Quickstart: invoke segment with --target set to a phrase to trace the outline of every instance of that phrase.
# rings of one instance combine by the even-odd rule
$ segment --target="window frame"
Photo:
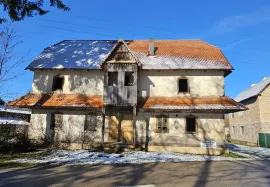
[[[52,90],[53,92],[58,91],[63,91],[63,87],[64,87],[65,80],[63,75],[57,75],[53,77]],[[56,85],[55,81],[56,83],[55,79],[62,79],[62,88],[60,89],[55,89],[55,83]]]
[[[88,132],[92,131],[96,131],[97,129],[96,130],[97,126],[97,116],[96,115],[92,113],[87,113],[89,114],[85,114],[84,127],[84,131]],[[90,122],[90,124],[87,125],[90,127],[86,128],[87,124],[87,122],[89,122],[92,120],[88,121],[87,118],[88,116],[93,117],[95,121],[93,122],[95,123],[93,127]]]
[[[107,85],[110,86],[117,87],[118,85],[118,79],[119,73],[116,71],[108,71],[107,74]],[[111,76],[108,75],[112,73],[117,75],[116,78],[116,85],[111,85],[109,84],[110,80],[109,82]]]
[[[127,71],[125,72],[124,73],[124,86],[134,86],[135,84],[135,72],[133,71]],[[126,85],[126,73],[131,73],[131,74],[133,77],[133,83],[129,85]]]
[[[169,133],[169,116],[165,115],[160,115],[156,116],[156,133],[158,133],[162,134]],[[162,124],[160,130],[159,127],[159,119],[163,120],[162,121]],[[164,119],[166,119],[166,123],[164,126]],[[166,130],[164,130],[164,127],[166,127]]]
[[[193,115],[187,115],[189,116],[185,116],[185,133],[188,134],[197,134],[198,132],[198,117]],[[195,119],[195,132],[189,131],[187,131],[187,124],[188,126],[187,121],[188,118]]]
[[[61,112],[57,112],[59,111],[51,113],[51,129],[62,129],[63,127],[63,113]],[[59,121],[60,119],[60,125],[56,126],[56,122],[55,124],[56,120],[56,115],[59,115],[60,116]]]
[[[185,93],[190,93],[189,80],[187,77],[179,77],[177,80],[178,90],[178,94]],[[181,80],[187,80],[187,91],[185,92],[181,92],[179,88],[180,88],[179,80],[180,81]]]

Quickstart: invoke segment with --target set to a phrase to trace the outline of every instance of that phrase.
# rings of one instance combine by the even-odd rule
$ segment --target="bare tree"
[[[19,65],[25,62],[26,60],[25,58],[26,54],[21,57],[17,55],[15,51],[18,46],[22,43],[20,36],[17,33],[15,28],[9,23],[5,23],[7,24],[1,24],[0,27],[0,97],[6,97],[10,95],[8,91],[8,89],[4,89],[8,82],[12,81],[14,79],[18,76],[13,70]]]

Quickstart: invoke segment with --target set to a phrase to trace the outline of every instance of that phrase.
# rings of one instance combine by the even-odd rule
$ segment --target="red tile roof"
[[[145,109],[194,109],[194,110],[198,109],[205,110],[210,109],[215,110],[247,110],[247,108],[243,105],[239,103],[228,97],[208,96],[206,97],[151,97],[141,100],[139,104],[139,107]]]
[[[56,107],[75,108],[102,108],[103,104],[102,100],[102,96],[95,96],[79,94],[35,94],[29,93],[24,96],[9,102],[6,104],[9,106],[26,107],[24,108],[31,107]]]

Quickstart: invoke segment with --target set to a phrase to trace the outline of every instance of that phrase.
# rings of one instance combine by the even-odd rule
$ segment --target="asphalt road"
[[[68,166],[46,167],[27,169],[18,169],[0,170],[0,186],[34,186],[89,186],[93,187],[112,186],[143,186],[147,187],[160,186],[174,186],[181,187],[190,186],[195,187],[214,186],[212,187],[231,186],[235,187],[242,186],[265,186],[270,187],[270,161],[216,161],[214,162],[193,162],[171,163],[155,163],[139,164],[117,165],[80,166]]]

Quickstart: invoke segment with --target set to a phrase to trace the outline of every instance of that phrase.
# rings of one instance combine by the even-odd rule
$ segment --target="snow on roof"
[[[31,114],[31,110],[26,108],[10,107],[11,106],[0,105],[0,112],[7,112],[11,113],[26,114]]]
[[[244,91],[239,94],[235,99],[237,102],[240,102],[249,98],[256,96],[262,92],[270,83],[270,77],[264,77],[262,81],[257,84],[256,84]]]
[[[0,125],[4,125],[8,124],[15,125],[29,125],[29,123],[21,119],[13,118],[0,117]]]
[[[155,45],[157,49],[155,56],[148,56],[148,40],[125,40],[125,42],[129,48],[141,63],[143,69],[215,69],[232,70],[233,68],[218,48],[200,40],[156,40]],[[112,49],[118,42],[117,40],[65,40],[45,49],[26,69],[100,69],[100,65],[107,57]]]
[[[105,59],[112,48],[117,42],[116,40],[77,40],[79,41],[73,40],[65,40],[61,42],[45,49],[26,69],[40,69],[44,68],[44,69],[48,68],[61,69],[67,68],[76,69],[99,69],[99,64]]]

